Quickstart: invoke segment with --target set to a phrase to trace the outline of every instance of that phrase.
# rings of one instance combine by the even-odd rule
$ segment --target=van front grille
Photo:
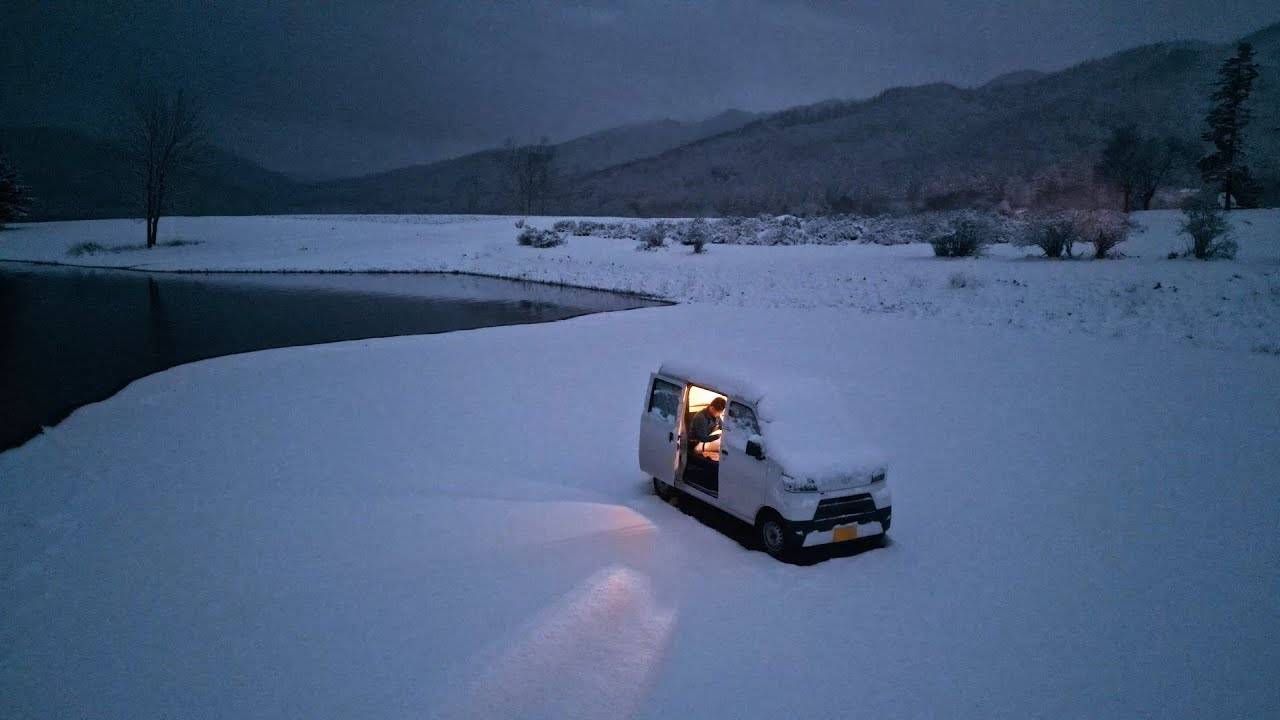
[[[875,503],[870,494],[863,493],[845,497],[824,499],[819,502],[814,519],[816,521],[864,514],[876,511]]]

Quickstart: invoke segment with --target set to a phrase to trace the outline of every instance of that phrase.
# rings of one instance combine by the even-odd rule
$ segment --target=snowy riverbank
[[[1280,626],[1280,482],[1280,361],[1251,347],[1277,342],[1280,296],[1274,213],[1240,214],[1242,258],[1234,262],[1167,261],[1172,215],[1145,215],[1150,229],[1118,261],[1043,262],[1006,247],[979,261],[935,261],[926,246],[714,247],[703,257],[679,248],[641,254],[631,242],[579,237],[550,252],[516,247],[510,219],[179,218],[164,229],[201,244],[67,258],[76,242],[131,243],[138,228],[127,222],[32,225],[0,235],[0,257],[186,269],[458,270],[631,290],[695,303],[582,317],[562,322],[267,351],[198,362],[146,377],[0,458],[0,717],[604,717],[1185,718],[1276,716]],[[664,358],[703,354],[711,347],[831,380],[833,401],[855,404],[868,441],[889,456],[895,514],[890,546],[803,567],[782,564],[656,499],[636,465],[636,432],[648,373]]]
[[[69,256],[70,247],[90,241],[110,248],[138,243],[140,224],[125,220],[30,224],[0,235],[0,258],[164,270],[339,270],[458,271],[626,291],[684,302],[706,302],[756,307],[838,308],[983,326],[1009,326],[1040,331],[1179,339],[1192,345],[1264,353],[1280,353],[1280,209],[1232,213],[1241,251],[1238,260],[1208,263],[1165,259],[1169,252],[1182,250],[1186,240],[1177,234],[1178,214],[1167,210],[1134,214],[1143,229],[1118,249],[1128,256],[1117,260],[1046,261],[1027,249],[996,245],[985,259],[936,260],[927,245],[712,246],[706,255],[695,256],[681,246],[653,252],[636,252],[635,241],[573,236],[565,247],[543,250],[516,246],[513,219],[482,216],[329,216],[165,219],[160,239],[196,241],[200,244]],[[537,218],[532,223],[549,227],[555,218]]]

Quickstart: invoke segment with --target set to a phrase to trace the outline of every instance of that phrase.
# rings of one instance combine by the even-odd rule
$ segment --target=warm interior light
[[[709,405],[714,398],[721,397],[727,401],[727,397],[713,391],[690,384],[688,396],[688,410],[691,412],[697,412]]]
[[[688,412],[697,413],[707,406],[717,397],[724,398],[727,404],[728,398],[708,389],[690,384],[688,394]],[[701,454],[715,461],[719,461],[720,439],[700,444],[698,448]]]

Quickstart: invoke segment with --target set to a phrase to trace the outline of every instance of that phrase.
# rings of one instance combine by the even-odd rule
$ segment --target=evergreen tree
[[[26,216],[30,208],[31,200],[27,187],[23,183],[15,168],[4,156],[0,154],[0,228],[4,227],[6,223],[21,219]]]
[[[1247,103],[1253,84],[1259,73],[1252,46],[1248,43],[1240,43],[1234,56],[1226,60],[1220,68],[1212,97],[1214,106],[1205,118],[1209,128],[1201,137],[1214,145],[1214,150],[1198,162],[1203,181],[1223,195],[1224,210],[1231,210],[1233,201],[1246,206],[1252,204],[1256,191],[1248,168],[1243,133],[1252,115]]]

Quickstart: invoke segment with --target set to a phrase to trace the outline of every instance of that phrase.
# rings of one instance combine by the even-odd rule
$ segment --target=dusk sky
[[[249,2],[39,2],[19,0],[0,32],[4,124],[56,124],[106,131],[123,83],[142,76],[190,88],[204,98],[220,144],[272,168],[305,177],[353,174],[439,159],[499,144],[507,137],[563,139],[617,125],[659,118],[695,119],[731,108],[765,111],[827,99],[867,97],[888,87],[939,81],[975,85],[1001,73],[1026,68],[1051,70],[1136,45],[1174,39],[1229,41],[1280,19],[1274,0],[1139,2],[872,2],[848,4],[730,0],[694,3],[617,2],[537,3],[310,3],[257,0]]]

